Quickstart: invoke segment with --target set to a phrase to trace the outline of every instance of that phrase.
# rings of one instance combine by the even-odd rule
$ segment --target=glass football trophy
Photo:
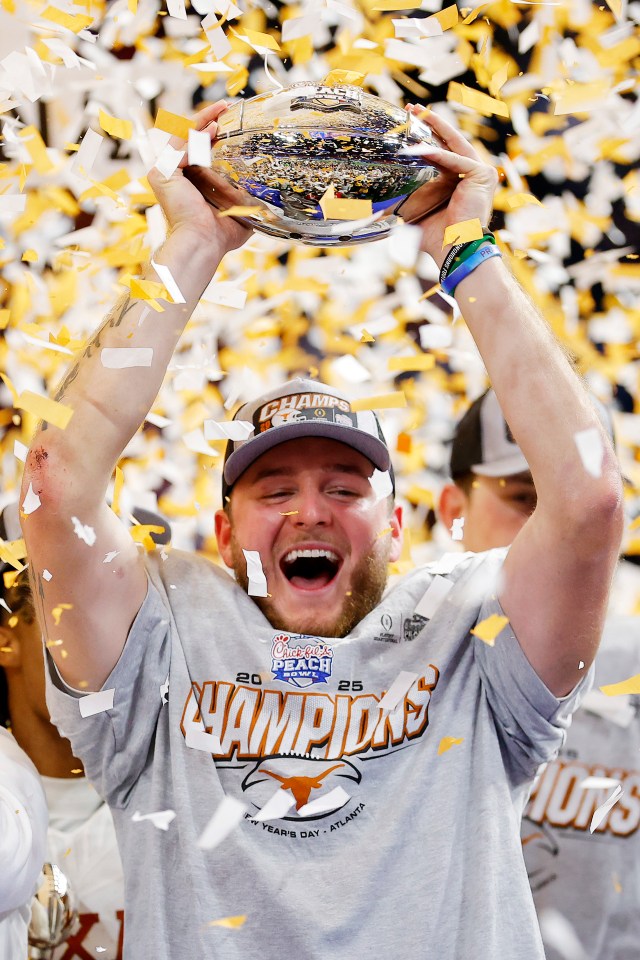
[[[29,945],[28,960],[52,960],[55,948],[64,943],[73,929],[77,919],[77,911],[73,894],[66,876],[55,864],[44,863],[38,889],[32,901],[28,939]]]
[[[330,86],[306,81],[235,104],[219,118],[217,139],[213,146],[210,167],[188,166],[183,173],[199,188],[209,203],[222,211],[235,207],[246,208],[232,215],[249,226],[270,235],[319,246],[333,246],[365,242],[386,237],[395,223],[418,221],[447,202],[459,178],[434,167],[420,152],[420,145],[442,146],[429,126],[407,111],[351,85]],[[355,199],[365,203],[348,204]]]

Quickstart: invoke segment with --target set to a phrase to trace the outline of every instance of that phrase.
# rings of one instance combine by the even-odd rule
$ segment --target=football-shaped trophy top
[[[447,202],[458,178],[436,168],[420,151],[420,145],[442,146],[429,126],[407,111],[351,85],[329,86],[314,82],[303,82],[235,104],[219,117],[217,141],[213,144],[210,167],[190,165],[184,171],[211,204],[221,211],[231,210],[233,216],[262,233],[319,246],[334,246],[372,241],[386,236],[396,222],[416,222]]]

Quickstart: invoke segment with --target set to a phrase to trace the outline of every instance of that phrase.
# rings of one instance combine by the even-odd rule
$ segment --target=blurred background
[[[20,405],[21,392],[50,393],[88,336],[164,237],[164,221],[145,176],[179,125],[200,105],[224,97],[229,103],[306,79],[321,80],[333,70],[351,70],[355,83],[393,103],[432,106],[456,123],[502,174],[492,226],[505,257],[592,389],[612,409],[630,516],[624,552],[633,559],[640,553],[640,419],[639,415],[640,236],[640,108],[638,88],[640,2],[572,0],[444,5],[438,0],[406,5],[396,0],[300,0],[297,4],[264,0],[120,0],[116,2],[0,0],[0,507],[15,498],[34,420]],[[204,419],[226,420],[241,401],[295,374],[318,377],[361,398],[378,397],[378,411],[397,464],[398,488],[410,532],[398,570],[406,569],[446,546],[447,535],[433,531],[438,490],[446,478],[452,424],[486,387],[486,372],[454,301],[439,294],[434,261],[417,250],[416,229],[404,224],[383,242],[324,251],[255,234],[244,248],[226,258],[191,320],[153,410],[121,458],[117,496],[120,513],[127,516],[134,504],[163,512],[171,521],[174,547],[199,549],[216,558],[212,517],[220,502],[221,444],[204,440]],[[628,611],[640,612],[640,591],[629,585]]]

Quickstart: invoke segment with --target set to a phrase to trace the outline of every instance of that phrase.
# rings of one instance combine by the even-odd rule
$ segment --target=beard
[[[321,637],[343,637],[349,634],[355,627],[381,600],[388,578],[389,549],[382,548],[380,544],[375,544],[368,554],[364,555],[353,570],[350,586],[338,616],[330,620],[322,620],[317,612],[302,613],[297,616],[284,618],[271,598],[251,597],[273,627],[278,630]],[[246,560],[234,535],[231,541],[233,568],[237,582],[248,593],[249,582],[246,571]]]

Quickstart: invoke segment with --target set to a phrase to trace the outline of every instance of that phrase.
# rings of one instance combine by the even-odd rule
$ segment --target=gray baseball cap
[[[495,392],[491,388],[473,402],[456,427],[452,443],[450,461],[450,475],[454,479],[470,472],[481,476],[494,477],[506,477],[529,471],[529,466],[504,417]],[[588,395],[609,438],[614,442],[613,426],[610,413],[606,406],[592,394]]]
[[[224,462],[222,492],[224,502],[233,485],[254,461],[273,447],[293,439],[320,437],[336,440],[353,448],[369,459],[378,470],[389,471],[393,485],[394,480],[389,450],[377,417],[372,410],[354,411],[348,398],[334,388],[318,381],[296,378],[277,387],[240,407],[232,419],[246,422],[253,427],[252,433],[244,440],[228,440]]]

